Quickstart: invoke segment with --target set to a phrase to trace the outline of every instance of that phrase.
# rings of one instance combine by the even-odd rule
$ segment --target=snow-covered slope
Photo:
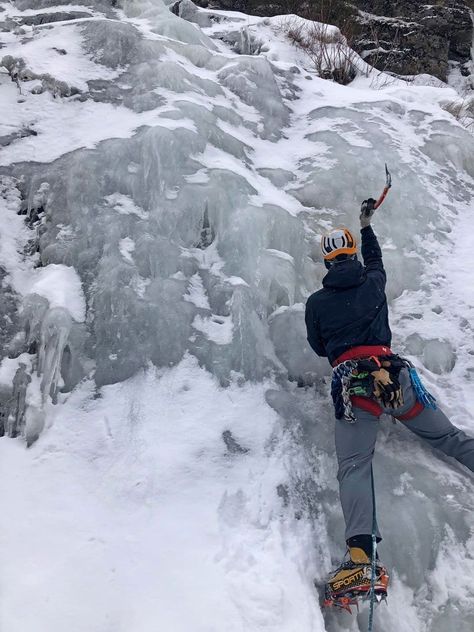
[[[183,0],[176,16],[162,0],[124,0],[118,9],[104,1],[61,4],[51,0],[0,2],[3,68],[0,77],[0,280],[3,293],[0,378],[0,399],[10,437],[0,439],[0,535],[1,627],[6,632],[84,632],[335,631],[364,629],[365,616],[322,615],[314,588],[343,554],[343,522],[338,502],[328,364],[316,358],[306,343],[303,313],[305,298],[318,287],[324,271],[318,256],[319,234],[329,226],[344,223],[357,230],[359,202],[383,188],[385,161],[393,173],[394,188],[374,221],[388,272],[395,349],[412,359],[454,423],[474,434],[472,243],[474,176],[474,137],[447,111],[459,97],[452,88],[407,84],[372,70],[355,57],[359,76],[347,87],[318,78],[308,58],[287,39],[288,18],[251,18],[239,13],[200,10]],[[474,626],[473,477],[461,467],[435,455],[388,420],[382,423],[375,464],[380,524],[385,537],[379,552],[393,573],[389,604],[376,610],[376,627],[387,632],[471,632]]]

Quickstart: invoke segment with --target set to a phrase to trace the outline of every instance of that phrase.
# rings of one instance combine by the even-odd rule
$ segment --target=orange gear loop
[[[382,367],[381,363],[378,358],[379,357],[374,356],[370,356],[369,359],[369,360],[373,360],[377,365],[380,369]]]

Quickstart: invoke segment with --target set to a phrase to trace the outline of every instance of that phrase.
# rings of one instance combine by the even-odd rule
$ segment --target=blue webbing
[[[424,386],[415,368],[412,366],[408,368],[410,377],[411,383],[416,395],[417,400],[426,408],[436,410],[436,400],[427,390]]]

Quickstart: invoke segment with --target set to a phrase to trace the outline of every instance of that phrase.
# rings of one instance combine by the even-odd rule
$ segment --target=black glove
[[[376,209],[375,208],[376,200],[372,198],[363,201],[361,208],[360,219],[361,227],[364,228],[370,225],[372,217]]]

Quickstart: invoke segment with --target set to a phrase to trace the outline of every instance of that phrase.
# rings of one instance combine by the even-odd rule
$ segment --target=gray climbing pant
[[[339,465],[338,474],[341,501],[346,527],[346,540],[353,536],[372,533],[373,511],[371,476],[372,459],[375,447],[379,417],[354,406],[353,411],[356,417],[355,423],[350,423],[342,419],[336,421],[336,451]],[[474,472],[474,438],[467,435],[461,430],[452,425],[444,413],[438,407],[436,410],[426,409],[409,421],[399,421],[411,431],[423,439],[431,446],[454,458]],[[386,413],[395,417],[404,415],[415,405],[416,399],[407,369],[403,369],[399,374],[404,396],[404,405],[397,409],[383,409]],[[381,537],[377,527],[377,537]]]

